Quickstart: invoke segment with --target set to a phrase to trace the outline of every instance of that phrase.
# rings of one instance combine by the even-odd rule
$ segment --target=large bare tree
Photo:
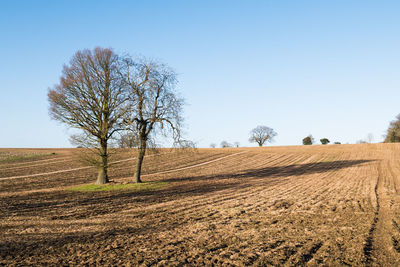
[[[134,177],[134,182],[141,183],[141,173],[142,165],[150,137],[160,133],[165,135],[170,134],[177,143],[180,138],[181,132],[183,99],[178,96],[175,90],[177,81],[175,72],[167,66],[161,63],[152,60],[142,59],[134,61],[129,57],[124,58],[124,68],[121,76],[124,77],[124,81],[129,89],[130,111],[130,115],[125,121],[127,128],[134,126],[138,142],[138,155]]]
[[[265,142],[271,142],[273,139],[277,134],[272,128],[265,126],[257,126],[257,127],[251,130],[250,135],[249,141],[251,142],[255,142],[256,143],[261,147],[263,146]]]
[[[108,148],[110,138],[118,131],[123,129],[122,120],[127,113],[128,109],[127,102],[127,93],[120,75],[121,63],[121,59],[110,49],[96,48],[92,51],[88,50],[77,51],[72,58],[69,64],[64,66],[59,84],[49,91],[48,98],[50,105],[50,114],[52,118],[66,124],[71,127],[81,130],[81,134],[72,138],[78,143],[84,143],[88,146],[95,149],[97,156],[98,177],[96,183],[103,184],[108,182],[109,151]]]

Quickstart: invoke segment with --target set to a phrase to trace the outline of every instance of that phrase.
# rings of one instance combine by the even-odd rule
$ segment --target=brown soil
[[[47,154],[41,157],[0,164],[0,265],[14,266],[39,265],[194,265],[316,266],[400,266],[400,146],[392,144],[364,144],[360,145],[344,145],[222,149],[201,149],[196,153],[171,153],[167,151],[148,156],[145,161],[143,181],[166,181],[168,186],[154,191],[128,191],[75,192],[66,189],[72,186],[94,182],[96,178],[95,170],[75,161],[73,149],[36,150]],[[110,171],[111,180],[118,183],[131,181],[135,160],[129,151],[124,151],[115,161]],[[24,149],[9,151],[23,153]]]

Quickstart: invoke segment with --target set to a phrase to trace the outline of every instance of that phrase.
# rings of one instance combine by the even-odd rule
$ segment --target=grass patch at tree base
[[[67,190],[71,191],[80,192],[87,192],[110,191],[118,191],[122,190],[137,191],[147,191],[158,190],[166,187],[169,184],[166,182],[147,182],[143,183],[131,183],[127,184],[113,183],[103,184],[105,185],[89,184],[81,185],[69,188]]]

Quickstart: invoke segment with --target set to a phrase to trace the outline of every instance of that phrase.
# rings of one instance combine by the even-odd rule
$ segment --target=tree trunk
[[[96,183],[97,184],[104,184],[109,182],[108,175],[108,159],[107,146],[107,142],[106,140],[102,140],[100,141],[101,147],[100,146],[101,163],[98,172],[98,177]]]
[[[107,175],[103,167],[100,167],[98,171],[98,175],[97,179],[96,184],[104,184],[109,182]]]
[[[138,156],[135,173],[134,176],[134,182],[136,183],[140,183],[142,182],[140,176],[141,178],[141,171],[142,165],[146,150],[146,141],[145,139],[141,139],[139,149]]]

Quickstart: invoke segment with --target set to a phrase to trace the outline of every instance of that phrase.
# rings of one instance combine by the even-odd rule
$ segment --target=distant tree
[[[211,143],[210,146],[212,148],[216,148],[216,144],[215,143]]]
[[[133,131],[128,131],[121,133],[121,134],[117,141],[120,148],[134,148],[138,147],[138,143],[139,143],[137,134],[132,132]]]
[[[320,141],[322,145],[326,145],[326,144],[330,143],[329,139],[325,138],[321,138],[323,139],[320,139]]]
[[[234,146],[237,147],[241,146],[240,145],[240,142],[234,142]]]
[[[396,116],[396,120],[392,121],[389,126],[386,134],[384,142],[387,143],[391,143],[400,142],[400,114]]]
[[[223,148],[233,147],[232,146],[232,145],[226,141],[225,140],[221,142],[220,146]]]
[[[198,151],[196,143],[190,140],[185,140],[181,139],[183,140],[177,140],[179,141],[175,142],[174,147],[173,149],[177,150],[178,153],[185,153],[190,152],[188,153],[196,152]]]
[[[367,142],[367,141],[360,139],[361,140],[357,140],[356,143],[357,144],[366,144]]]
[[[278,134],[271,128],[266,126],[257,126],[257,127],[251,130],[250,132],[250,136],[249,141],[255,143],[256,143],[261,147],[267,142],[272,142],[274,137]]]
[[[336,142],[338,141],[334,142],[334,144],[341,144],[341,142]]]
[[[109,152],[109,141],[115,133],[123,129],[122,124],[122,120],[127,113],[127,96],[125,88],[121,83],[121,78],[119,74],[120,66],[119,57],[110,49],[96,48],[92,51],[86,50],[76,52],[72,58],[69,64],[64,66],[59,84],[49,91],[48,98],[50,105],[49,111],[52,118],[69,126],[80,130],[81,134],[75,135],[70,138],[78,146],[90,148],[95,152],[95,159],[91,163],[97,166],[98,170],[97,184],[103,184],[108,182]]]
[[[314,139],[312,135],[310,135],[306,137],[302,140],[304,146],[305,145],[312,145],[314,143]]]

